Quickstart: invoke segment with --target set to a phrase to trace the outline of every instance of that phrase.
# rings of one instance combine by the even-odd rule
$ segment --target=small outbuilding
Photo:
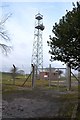
[[[45,70],[40,72],[39,74],[39,78],[43,80],[49,80],[49,78],[52,80],[57,80],[59,77],[59,72],[54,69],[53,68],[50,72],[49,67],[48,69],[46,68]]]

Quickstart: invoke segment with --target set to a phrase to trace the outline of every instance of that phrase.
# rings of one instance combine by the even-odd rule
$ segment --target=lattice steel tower
[[[32,64],[35,64],[37,68],[37,72],[39,69],[39,68],[43,68],[43,48],[42,35],[42,31],[44,30],[43,21],[43,14],[42,16],[39,12],[36,16],[35,14],[35,24],[34,37],[33,47],[32,60]]]

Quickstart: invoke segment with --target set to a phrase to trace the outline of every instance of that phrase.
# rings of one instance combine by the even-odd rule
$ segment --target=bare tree
[[[0,22],[0,40],[2,41],[3,40],[7,42],[8,41],[10,41],[10,38],[6,29],[5,28],[5,24],[8,19],[12,14],[7,14],[9,15],[5,16],[5,18],[1,19]],[[6,56],[9,51],[10,53],[11,47],[12,46],[9,46],[3,43],[0,43],[0,47],[2,51],[2,53],[6,54]]]

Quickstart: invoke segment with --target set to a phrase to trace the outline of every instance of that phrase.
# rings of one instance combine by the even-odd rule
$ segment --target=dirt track
[[[31,91],[26,91],[15,93],[4,95],[3,96],[3,106],[2,110],[3,110],[2,114],[3,118],[30,118],[43,117],[47,117],[52,118],[53,116],[53,118],[59,115],[60,117],[61,109],[65,107],[65,102],[61,101],[60,96],[60,95],[64,93],[61,92],[60,94],[58,91],[48,90],[49,91],[44,90],[40,90],[38,89],[33,91],[29,90]],[[68,100],[67,104],[69,105],[70,103]],[[65,92],[64,94],[66,94]]]

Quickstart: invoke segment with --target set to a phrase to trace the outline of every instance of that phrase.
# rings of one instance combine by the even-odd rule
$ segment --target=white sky
[[[58,22],[60,18],[64,15],[65,15],[67,9],[68,10],[72,10],[72,2],[5,2],[1,3],[0,1],[0,6],[4,6],[5,7],[0,8],[0,12],[2,9],[2,13],[0,13],[0,16],[4,15],[8,13],[12,13],[12,15],[8,20],[6,23],[6,29],[7,29],[11,39],[12,40],[8,43],[6,43],[10,45],[14,48],[13,49],[10,54],[6,57],[7,56],[2,55],[2,64],[0,58],[0,62],[2,66],[2,70],[5,71],[9,71],[14,63],[19,69],[21,69],[25,70],[25,73],[30,72],[31,68],[31,62],[32,52],[34,36],[35,19],[35,15],[39,12],[43,15],[43,23],[45,27],[45,29],[43,32],[43,65],[44,67],[48,67],[50,63],[52,64],[52,67],[66,67],[62,65],[64,64],[63,63],[55,61],[52,63],[50,61],[50,54],[48,53],[49,49],[48,44],[47,46],[47,42],[49,39],[49,35],[53,35],[52,33],[52,29],[55,22]],[[0,65],[0,69],[1,71],[1,67]]]

